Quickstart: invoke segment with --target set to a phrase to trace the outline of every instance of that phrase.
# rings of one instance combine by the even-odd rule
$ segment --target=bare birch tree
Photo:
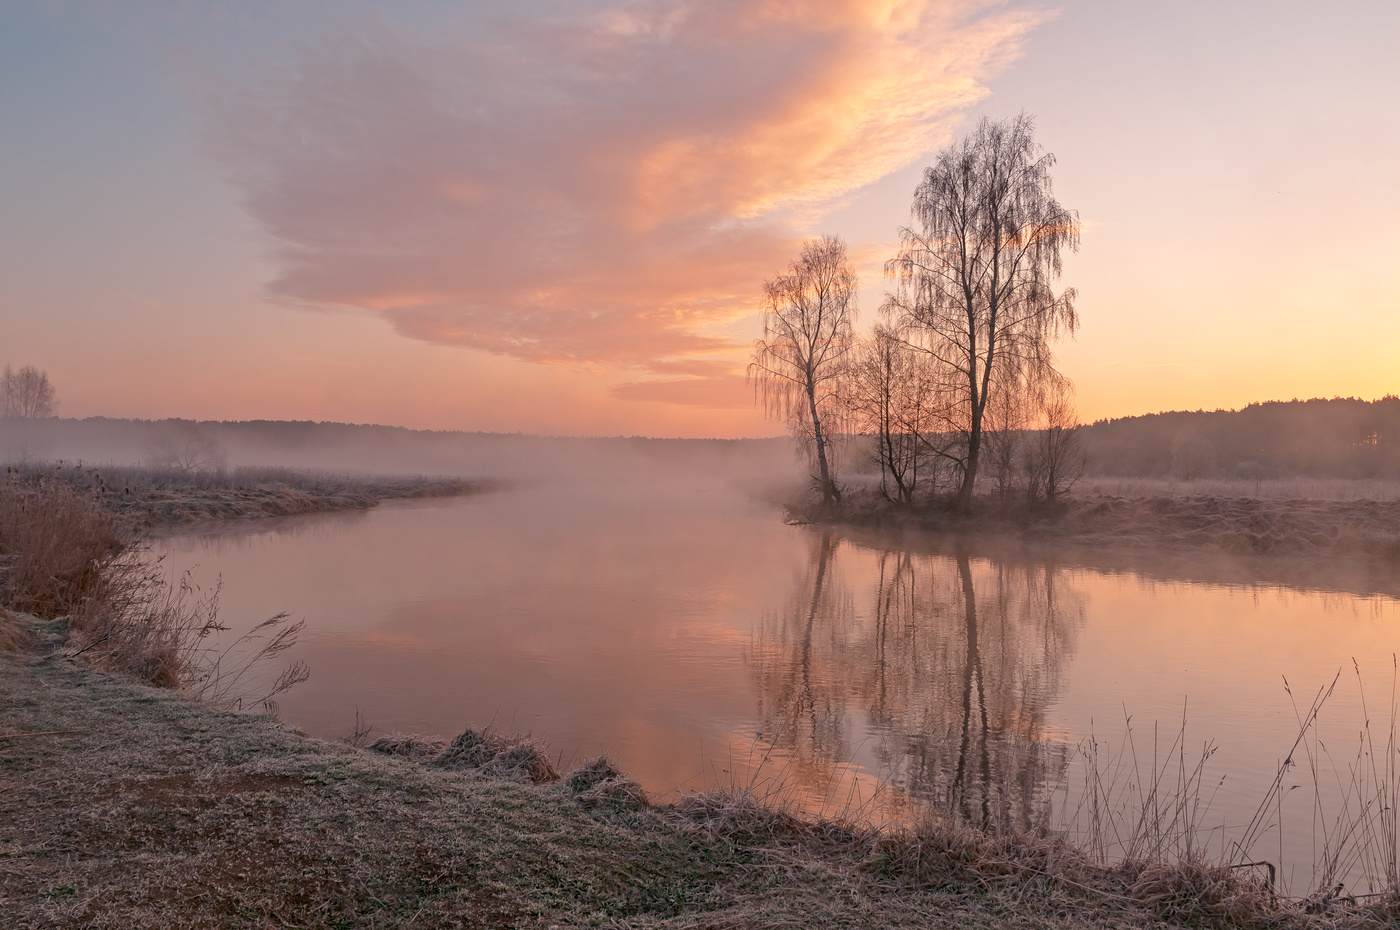
[[[56,393],[45,372],[31,365],[23,366],[17,371],[7,364],[0,378],[0,415],[21,418],[38,418],[52,416],[56,401]]]
[[[1033,141],[1033,119],[1025,113],[1004,121],[983,120],[972,134],[941,151],[915,192],[910,226],[902,229],[899,253],[886,264],[885,273],[898,283],[886,306],[946,374],[946,386],[956,393],[956,415],[950,426],[963,435],[962,477],[953,506],[960,512],[969,512],[982,449],[984,425],[990,396],[999,390],[1030,390],[1053,371],[1050,342],[1077,327],[1073,288],[1056,295],[1052,286],[1062,271],[1062,250],[1077,250],[1080,230],[1077,212],[1065,209],[1053,198],[1050,171],[1055,159]]]
[[[816,473],[812,475],[826,505],[840,500],[833,462],[833,441],[839,437],[840,393],[847,371],[847,357],[854,345],[853,323],[857,314],[856,300],[857,278],[847,261],[845,242],[835,235],[805,241],[799,257],[785,272],[765,282],[762,338],[756,341],[747,376],[769,414],[786,418],[790,432],[809,453]]]
[[[933,379],[926,357],[915,350],[888,325],[877,324],[870,338],[862,343],[852,365],[848,401],[856,428],[871,435],[874,444],[873,457],[881,469],[881,493],[886,499],[904,505],[914,504],[921,487],[930,485],[937,476],[939,462],[935,432],[944,412],[939,408],[943,396]]]

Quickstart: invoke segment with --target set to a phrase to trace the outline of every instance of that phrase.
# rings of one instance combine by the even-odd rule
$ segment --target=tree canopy
[[[1076,330],[1075,291],[1069,287],[1057,295],[1052,287],[1062,271],[1062,253],[1079,247],[1080,226],[1077,213],[1063,207],[1053,196],[1050,169],[1056,162],[1033,141],[1033,118],[1025,113],[1004,121],[983,119],[974,132],[941,151],[914,193],[911,225],[901,229],[898,254],[886,264],[885,273],[897,283],[885,306],[905,339],[932,359],[941,390],[949,397],[947,431],[961,436],[958,464],[962,475],[955,503],[959,510],[969,510],[978,470],[989,403],[999,392],[1038,395],[1059,378],[1053,367],[1052,340]]]

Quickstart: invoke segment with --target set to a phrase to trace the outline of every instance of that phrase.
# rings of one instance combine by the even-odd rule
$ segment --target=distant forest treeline
[[[279,465],[345,472],[418,473],[467,476],[538,475],[561,472],[600,474],[627,459],[665,470],[781,475],[794,469],[789,439],[697,440],[640,438],[576,439],[407,429],[396,427],[285,421],[201,422],[183,420],[49,419],[0,418],[0,456],[10,461],[81,460],[93,463],[142,463],[187,468],[250,465]],[[1099,421],[1078,430],[1090,475],[1174,478],[1400,477],[1400,397],[1388,396],[1376,401],[1343,398],[1257,403],[1236,411],[1171,412]],[[869,452],[858,443],[848,450],[853,465]]]
[[[1400,476],[1400,397],[1391,394],[1377,401],[1346,398],[1276,401],[1251,404],[1240,410],[1172,412],[1098,421],[1079,430],[1089,473],[1115,476],[1196,478],[1210,476],[1260,479],[1305,476],[1364,478]]]
[[[664,439],[641,437],[579,438],[453,431],[309,421],[238,421],[146,420],[93,417],[83,419],[0,417],[0,457],[9,462],[83,462],[89,465],[143,465],[188,472],[252,466],[278,466],[344,473],[383,475],[422,474],[473,478],[496,477],[536,478],[566,475],[578,478],[596,478],[634,473],[639,468],[661,474],[696,471],[736,477],[779,475],[791,470],[792,457],[787,439],[732,440]]]

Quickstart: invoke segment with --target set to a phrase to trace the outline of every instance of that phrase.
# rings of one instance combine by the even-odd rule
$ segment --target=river
[[[605,752],[659,798],[721,786],[742,787],[811,811],[899,821],[930,807],[984,826],[1052,823],[1109,855],[1194,843],[1217,855],[1274,861],[1295,893],[1325,879],[1337,824],[1358,816],[1375,827],[1377,791],[1395,791],[1394,653],[1400,646],[1400,614],[1389,596],[1253,581],[1245,573],[1210,582],[1139,559],[1135,570],[1097,565],[1093,559],[963,550],[936,541],[784,524],[781,512],[712,480],[636,486],[622,480],[528,485],[467,498],[385,504],[370,511],[200,526],[154,540],[169,571],[221,586],[220,616],[234,634],[281,610],[307,622],[293,656],[309,663],[311,679],[278,698],[280,718],[328,740],[347,736],[358,718],[381,732],[452,736],[471,724],[540,737],[565,764]],[[1331,870],[1359,889],[1386,867],[1343,851]],[[1341,678],[1296,752],[1301,717],[1340,671]],[[1281,800],[1265,803],[1279,766],[1292,753]],[[1250,850],[1231,846],[1252,831]]]

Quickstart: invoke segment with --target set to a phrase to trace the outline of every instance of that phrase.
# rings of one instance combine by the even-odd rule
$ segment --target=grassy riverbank
[[[385,500],[459,496],[488,490],[489,481],[423,476],[354,476],[285,468],[243,467],[230,470],[190,471],[129,466],[92,467],[79,464],[50,463],[41,465],[8,467],[12,479],[28,483],[51,482],[88,492],[105,507],[122,516],[156,526],[219,519],[245,519],[371,508]]]
[[[902,835],[788,817],[722,794],[697,797],[666,807],[642,806],[629,794],[592,791],[589,778],[533,784],[520,769],[449,767],[311,740],[265,716],[236,715],[63,658],[62,623],[33,624],[32,646],[0,657],[0,908],[9,927],[139,927],[604,926],[655,927],[906,926],[914,927],[1391,926],[1400,914],[1392,901],[1310,915],[1272,901],[1256,879],[1240,872],[1187,866],[1098,867],[1073,849],[1046,837],[999,838],[933,825]]]

